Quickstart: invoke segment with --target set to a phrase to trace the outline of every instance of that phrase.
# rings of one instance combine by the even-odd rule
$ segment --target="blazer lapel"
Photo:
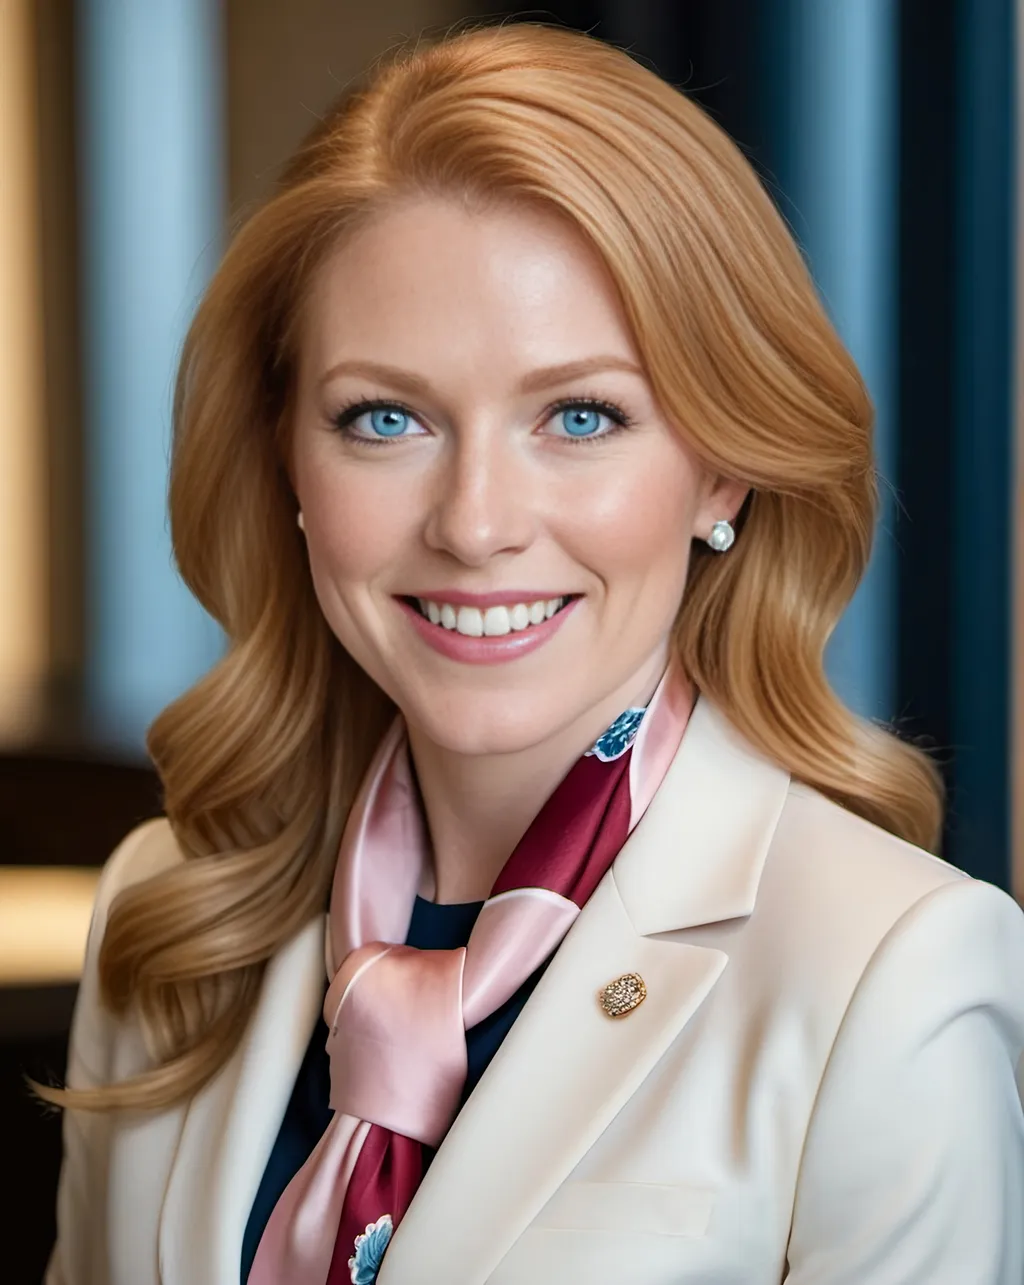
[[[242,1238],[252,1205],[306,1049],[321,1008],[325,981],[323,917],[310,923],[268,962],[258,1005],[241,1044],[222,1071],[190,1102],[169,1182],[160,1224],[159,1249],[161,1280],[167,1285],[223,1285],[240,1280]]]
[[[484,1076],[452,1126],[384,1257],[378,1285],[480,1285],[641,1083],[711,990],[728,962],[725,952],[653,935],[750,914],[753,908],[763,862],[788,789],[788,774],[758,756],[703,698],[696,705],[678,753],[649,810],[576,921]],[[609,1019],[596,1000],[599,989],[619,975],[636,971],[648,988],[645,1001],[622,1020]]]

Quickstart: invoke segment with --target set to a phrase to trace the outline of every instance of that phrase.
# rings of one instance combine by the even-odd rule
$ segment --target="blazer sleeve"
[[[161,819],[141,825],[127,836],[105,863],[97,890],[87,940],[86,951],[70,1031],[66,1084],[71,1088],[95,1087],[116,1079],[116,1046],[122,1033],[121,1024],[101,1003],[98,975],[98,956],[111,903],[118,892],[166,867],[175,850],[167,822]],[[44,1278],[44,1285],[89,1285],[107,1280],[106,1195],[111,1116],[106,1113],[65,1110],[63,1114],[63,1158],[57,1194],[57,1237]]]
[[[877,949],[848,1006],[820,1085],[802,1156],[788,1257],[787,1285],[1023,1285],[1024,1279],[1024,1113],[1021,1100],[1021,1062],[1024,1049],[1024,915],[1010,898],[989,884],[958,878],[931,891],[902,916]]]

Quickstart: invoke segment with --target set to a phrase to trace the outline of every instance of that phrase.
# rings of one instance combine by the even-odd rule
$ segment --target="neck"
[[[440,903],[485,900],[500,870],[538,812],[577,759],[585,752],[618,714],[628,707],[646,705],[655,691],[664,668],[663,657],[588,712],[541,743],[511,753],[470,755],[453,752],[426,739],[413,727],[408,728],[410,748],[422,797],[434,855],[433,867],[419,893]]]

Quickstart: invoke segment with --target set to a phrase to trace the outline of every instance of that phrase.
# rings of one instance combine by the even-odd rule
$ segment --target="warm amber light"
[[[36,98],[32,0],[4,0],[0,5],[0,387],[3,391],[3,412],[0,416],[0,730],[30,714],[31,703],[47,670],[48,652],[46,609],[47,554],[46,546],[44,395]]]
[[[64,868],[0,867],[0,986],[27,986],[76,982],[80,977],[93,904],[100,873],[98,869]]]

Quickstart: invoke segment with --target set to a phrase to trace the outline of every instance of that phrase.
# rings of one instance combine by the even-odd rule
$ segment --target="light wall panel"
[[[149,722],[217,660],[223,646],[219,631],[188,591],[174,569],[166,509],[172,390],[180,347],[194,307],[220,251],[223,215],[222,14],[218,0],[83,0],[76,8],[83,326],[87,629],[86,706],[90,735],[138,753]]]
[[[39,217],[38,134],[36,111],[35,44],[33,0],[4,0],[0,5],[0,397],[0,721],[0,736],[15,735],[34,720],[48,664],[47,587],[47,519],[45,491],[44,395]]]
[[[1024,78],[1024,0],[1018,0],[1016,15],[1016,266],[1014,393],[1015,397],[1015,430],[1013,516],[1014,548],[1013,574],[1012,723],[1012,768],[1011,785],[1013,890],[1018,900],[1024,903],[1024,94],[1020,91]]]

